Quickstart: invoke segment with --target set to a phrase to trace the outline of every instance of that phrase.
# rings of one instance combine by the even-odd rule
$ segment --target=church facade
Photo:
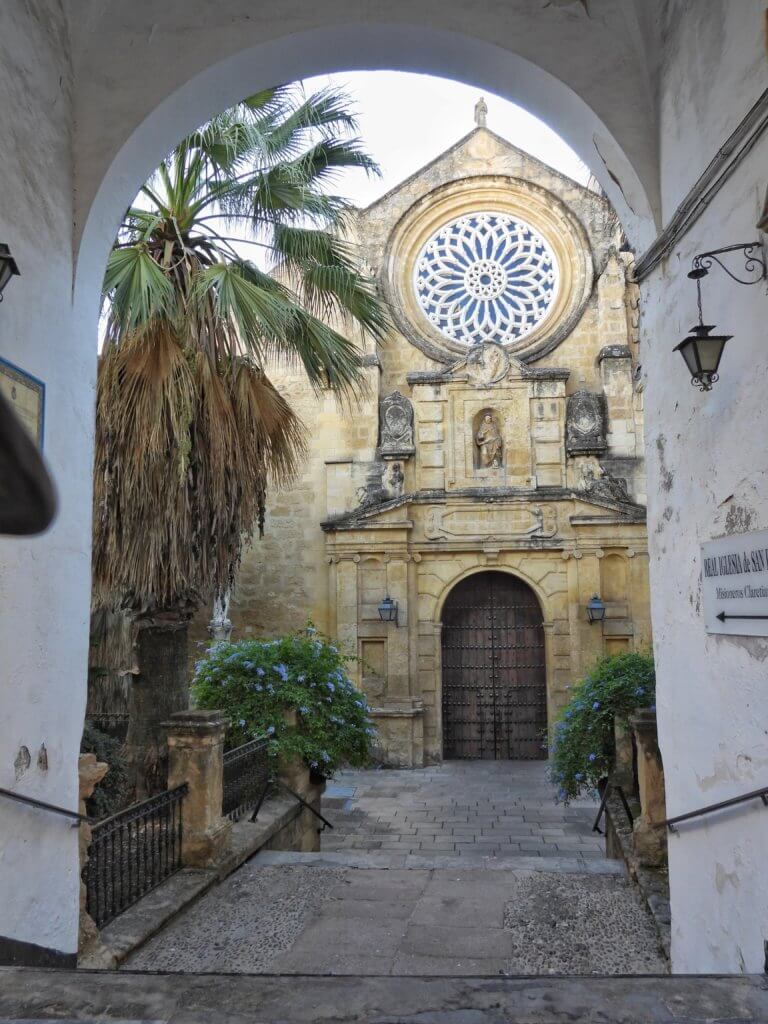
[[[255,541],[241,568],[231,612],[237,636],[270,635],[300,627],[310,618],[355,656],[356,680],[374,706],[382,762],[415,767],[447,757],[543,758],[546,728],[596,656],[650,647],[641,391],[637,385],[637,299],[613,210],[602,195],[569,179],[487,130],[481,108],[477,128],[437,159],[357,215],[353,238],[391,311],[395,327],[385,342],[365,355],[368,393],[356,408],[342,410],[331,395],[314,395],[299,375],[275,366],[269,373],[303,418],[311,438],[301,478],[269,499],[264,540]],[[586,604],[597,594],[605,608],[604,619],[590,623]]]

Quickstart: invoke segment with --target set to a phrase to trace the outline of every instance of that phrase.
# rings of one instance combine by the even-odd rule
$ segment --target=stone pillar
[[[85,884],[82,880],[82,873],[88,861],[88,852],[92,835],[91,825],[83,821],[79,827],[79,859],[81,876],[78,948],[78,961],[81,966],[87,962],[88,967],[110,969],[116,967],[116,959],[101,941],[97,925],[86,911],[86,900],[87,892]],[[87,814],[85,801],[92,795],[96,786],[104,777],[110,768],[106,763],[98,762],[94,753],[86,753],[79,756],[78,766],[79,786],[79,813],[84,816]]]
[[[182,806],[183,823],[182,860],[185,867],[208,867],[216,863],[229,847],[231,837],[232,823],[222,816],[223,774],[223,752],[224,738],[228,721],[219,711],[190,710],[176,713],[165,723],[168,733],[169,762],[168,771],[168,789],[187,782],[189,789]]]
[[[634,734],[637,750],[637,762],[638,784],[641,813],[634,826],[634,850],[641,864],[655,867],[666,862],[667,831],[659,826],[666,818],[664,775],[657,734],[656,715],[654,711],[643,709],[630,716],[630,725]]]
[[[615,757],[612,781],[617,785],[621,786],[627,798],[631,799],[635,791],[632,739],[632,734],[630,729],[624,721],[617,714],[614,723]]]

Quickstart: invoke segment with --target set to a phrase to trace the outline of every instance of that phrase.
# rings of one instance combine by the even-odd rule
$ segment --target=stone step
[[[366,869],[401,869],[482,870],[523,872],[527,871],[578,874],[626,875],[625,867],[622,861],[579,856],[541,857],[519,854],[512,856],[496,857],[474,852],[457,855],[425,854],[400,854],[387,851],[357,852],[349,851],[308,853],[262,850],[250,863],[263,866],[306,865],[317,867],[342,867]]]
[[[190,1022],[205,1024],[287,1022],[378,1024],[501,1024],[505,1022],[540,1024],[700,1024],[711,1020],[735,1024],[759,1024],[768,1020],[768,989],[764,976],[528,977],[455,977],[317,976],[152,974],[0,968],[0,1022],[67,1020],[158,1024]]]

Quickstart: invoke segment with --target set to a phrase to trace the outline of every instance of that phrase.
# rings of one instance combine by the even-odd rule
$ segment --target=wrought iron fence
[[[237,821],[251,809],[258,809],[266,794],[270,781],[268,750],[268,738],[259,738],[224,753],[223,762],[223,791],[222,814],[233,821]]]
[[[103,926],[181,868],[182,836],[182,800],[189,789],[186,783],[125,809],[93,826],[87,862],[83,876],[87,892],[87,910],[98,926]]]

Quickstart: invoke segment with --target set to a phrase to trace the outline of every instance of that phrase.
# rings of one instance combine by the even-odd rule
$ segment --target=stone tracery
[[[447,338],[470,345],[486,341],[501,343],[517,340],[532,332],[550,311],[558,291],[558,266],[553,252],[546,240],[530,224],[504,213],[489,211],[459,217],[444,225],[428,239],[415,263],[414,288],[419,306],[431,324]]]

